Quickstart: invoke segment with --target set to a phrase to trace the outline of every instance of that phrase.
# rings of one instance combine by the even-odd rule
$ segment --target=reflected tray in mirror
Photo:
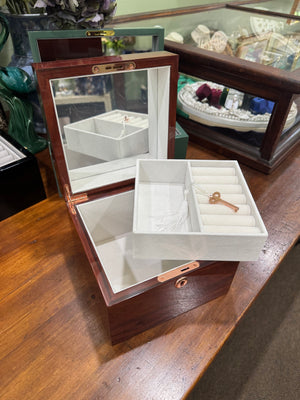
[[[109,161],[141,154],[147,153],[148,149],[148,118],[147,114],[137,113],[120,110],[115,110],[110,112],[102,114],[70,124],[64,125],[64,131],[66,139],[66,145],[71,150],[104,160]]]

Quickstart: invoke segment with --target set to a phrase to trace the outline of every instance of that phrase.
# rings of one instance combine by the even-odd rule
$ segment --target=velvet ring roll
[[[222,91],[217,89],[213,89],[212,88],[211,93],[208,97],[208,101],[210,106],[213,106],[217,108],[221,108],[220,104],[219,106],[219,102],[222,92]]]
[[[196,94],[199,100],[201,101],[206,98],[211,94],[211,89],[207,84],[203,84],[196,90]]]
[[[192,172],[193,176],[198,175],[208,175],[213,176],[217,175],[219,176],[226,175],[224,176],[231,175],[235,175],[235,171],[234,168],[230,167],[223,167],[219,168],[215,167],[196,167],[192,166]]]
[[[266,99],[255,97],[257,98],[253,98],[250,105],[250,109],[253,114],[259,114],[272,113],[273,108],[274,106],[274,102],[266,100]]]
[[[203,233],[221,233],[232,234],[236,233],[241,234],[256,234],[261,233],[260,229],[258,227],[238,226],[224,226],[208,225],[204,225],[202,229]]]

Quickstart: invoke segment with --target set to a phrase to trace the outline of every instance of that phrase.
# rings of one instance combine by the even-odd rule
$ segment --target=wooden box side
[[[208,265],[183,276],[172,279],[153,288],[139,295],[129,298],[125,301],[116,304],[108,308],[108,317],[112,344],[116,344],[146,330],[214,299],[227,293],[229,289],[237,268],[239,262],[212,262]],[[181,286],[179,280],[186,279],[186,283]]]

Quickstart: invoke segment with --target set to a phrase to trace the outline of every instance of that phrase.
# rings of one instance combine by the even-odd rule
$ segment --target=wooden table
[[[184,398],[192,389],[285,256],[299,237],[300,227],[299,214],[300,204],[300,147],[271,175],[266,175],[246,167],[241,166],[269,233],[269,238],[258,262],[241,262],[228,294],[135,337],[124,343],[111,347],[103,318],[104,310],[99,290],[78,237],[69,217],[63,200],[56,195],[2,222],[0,226],[1,266],[0,305],[0,399],[5,400],[65,399],[80,400],[102,399],[107,400],[164,400]],[[212,159],[221,157],[192,145],[188,151],[188,158],[199,158]]]

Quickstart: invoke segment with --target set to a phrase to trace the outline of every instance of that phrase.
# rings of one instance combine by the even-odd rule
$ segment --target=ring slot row
[[[195,189],[200,220],[201,230],[206,233],[221,233],[236,234],[255,234],[261,232],[260,228],[257,225],[256,219],[252,214],[251,206],[248,204],[246,195],[243,191],[243,187],[239,181],[239,177],[236,173],[235,168],[206,167],[192,166],[191,168],[192,178]],[[238,207],[238,211],[236,212],[226,205],[221,203],[210,204],[209,199],[214,192],[219,192],[221,195],[221,199]]]

